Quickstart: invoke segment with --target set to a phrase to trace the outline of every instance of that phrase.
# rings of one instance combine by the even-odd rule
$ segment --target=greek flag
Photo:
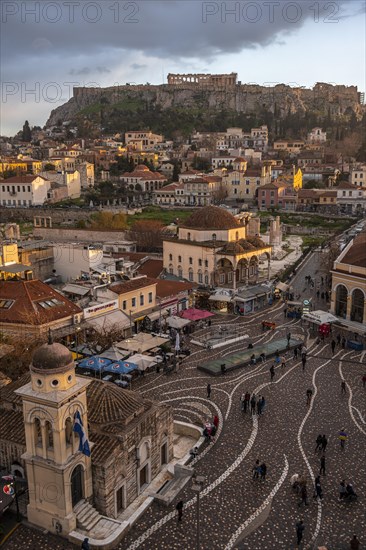
[[[84,430],[82,421],[81,416],[79,411],[77,411],[74,416],[74,424],[73,431],[79,434],[80,441],[79,444],[79,451],[80,451],[87,456],[90,456],[90,450],[89,443],[88,441]]]

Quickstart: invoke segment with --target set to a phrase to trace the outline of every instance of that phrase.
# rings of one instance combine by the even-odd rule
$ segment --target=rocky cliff
[[[319,118],[326,117],[331,120],[354,113],[359,119],[362,115],[363,107],[360,103],[360,96],[355,86],[332,85],[324,83],[318,83],[311,89],[292,87],[282,84],[271,87],[247,84],[238,84],[228,89],[204,89],[192,82],[176,85],[129,85],[107,88],[74,88],[74,95],[67,103],[52,111],[46,125],[48,127],[59,124],[67,120],[80,124],[87,121],[115,131],[115,123],[118,118],[122,126],[135,123],[141,119],[142,127],[149,123],[152,115],[183,112],[198,117],[198,121],[208,113],[227,112],[257,116],[264,113],[272,115],[279,120],[291,115],[298,115],[302,118],[311,113],[316,114]]]

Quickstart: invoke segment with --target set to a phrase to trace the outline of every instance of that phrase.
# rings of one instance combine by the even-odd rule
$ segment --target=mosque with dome
[[[268,263],[268,273],[271,254],[271,246],[266,245],[260,238],[259,233],[249,235],[248,227],[250,222],[250,216],[242,216],[236,217],[226,210],[215,206],[208,206],[196,210],[178,229],[177,238],[165,238],[163,244],[163,255],[164,267],[167,273],[206,286],[231,288],[235,290],[238,286],[258,282],[258,266],[261,258],[265,258]]]
[[[35,351],[28,374],[0,389],[0,466],[8,472],[27,479],[29,495],[27,510],[28,521],[51,532],[77,538],[79,532],[82,541],[83,533],[108,531],[108,536],[122,537],[123,525],[117,518],[126,509],[173,458],[173,415],[171,406],[144,399],[137,393],[123,389],[111,383],[76,375],[71,352],[64,346],[50,340]],[[83,427],[76,430],[77,423]]]

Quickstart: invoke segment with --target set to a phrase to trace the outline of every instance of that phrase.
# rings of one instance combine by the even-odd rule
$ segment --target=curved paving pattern
[[[331,550],[347,550],[353,533],[357,533],[362,545],[366,545],[366,467],[365,460],[366,438],[366,389],[362,385],[362,376],[366,371],[366,353],[337,349],[333,357],[328,340],[317,344],[299,320],[292,321],[283,317],[283,304],[277,302],[270,311],[257,313],[249,317],[215,317],[214,324],[229,325],[234,323],[237,330],[248,333],[252,342],[257,343],[283,337],[290,331],[293,336],[304,338],[308,351],[306,370],[302,369],[301,361],[293,359],[293,353],[289,351],[285,368],[276,367],[274,381],[270,381],[271,360],[213,378],[197,370],[197,366],[211,358],[224,357],[248,345],[244,341],[211,352],[191,345],[192,354],[184,360],[180,371],[169,376],[154,373],[136,381],[135,386],[144,396],[171,404],[177,418],[192,422],[202,422],[209,416],[219,415],[219,428],[214,442],[205,445],[191,465],[206,481],[200,497],[200,515],[201,550],[288,550],[296,548],[295,524],[300,518],[305,522],[304,548],[311,549],[324,545]],[[175,501],[169,510],[154,503],[119,545],[118,550],[186,550],[196,546],[196,497],[188,483],[178,498],[185,502],[182,524],[176,522]],[[327,435],[326,476],[322,476],[323,501],[313,499],[313,483],[320,470],[320,455],[314,452],[316,438],[319,433]],[[265,396],[266,406],[262,416],[244,414],[240,407],[240,396],[247,391]],[[307,298],[309,291],[304,284],[304,274],[320,279],[317,258],[310,258],[293,283],[295,292]],[[309,507],[298,507],[299,498],[291,489],[289,479],[295,473],[307,476]],[[341,479],[351,481],[360,497],[356,503],[339,502],[338,486]],[[252,468],[257,458],[267,463],[267,480],[259,481],[252,480]],[[337,435],[342,427],[350,434],[345,450],[341,451]],[[276,331],[262,333],[261,321],[269,318],[276,323]],[[54,540],[49,546],[43,535],[39,534],[40,548],[61,549]],[[306,390],[310,387],[314,390],[310,406],[306,406]],[[5,550],[14,550],[19,547],[11,540],[4,546]],[[210,381],[212,389],[211,398],[207,399],[206,386]],[[346,395],[341,395],[341,381],[346,380]],[[22,548],[29,550],[24,537]],[[319,303],[315,307],[326,308],[325,304]]]

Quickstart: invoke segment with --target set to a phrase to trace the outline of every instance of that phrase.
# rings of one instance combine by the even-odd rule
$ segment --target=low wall
[[[59,242],[65,241],[72,242],[78,241],[83,242],[97,243],[121,241],[128,240],[127,233],[126,231],[104,231],[80,229],[60,228],[34,228],[33,233],[35,237],[40,237],[47,240]]]

